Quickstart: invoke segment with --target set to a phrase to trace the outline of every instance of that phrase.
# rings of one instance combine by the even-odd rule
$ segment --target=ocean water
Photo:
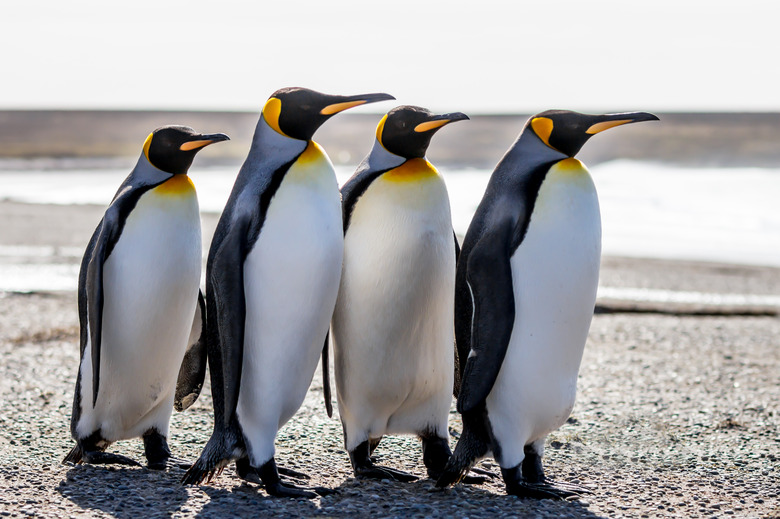
[[[780,266],[780,169],[742,168],[683,168],[669,165],[622,160],[603,163],[590,168],[600,198],[603,232],[603,255],[710,261],[754,265]],[[107,204],[130,168],[107,167],[100,169],[48,169],[6,168],[0,172],[0,199],[37,204]],[[41,277],[46,269],[47,286],[74,287],[77,268],[68,258],[75,251],[56,252],[66,257],[52,262],[37,260],[10,265],[2,261],[3,256],[20,257],[18,250],[8,251],[23,244],[0,245],[0,290],[36,289],[28,278]],[[439,169],[445,178],[450,196],[454,230],[463,236],[482,196],[491,170],[444,168]],[[218,213],[224,208],[238,168],[199,168],[195,165],[190,174],[196,186],[202,212]],[[351,176],[354,167],[337,167],[338,180],[341,185]],[[36,251],[36,255],[46,255],[46,251]]]

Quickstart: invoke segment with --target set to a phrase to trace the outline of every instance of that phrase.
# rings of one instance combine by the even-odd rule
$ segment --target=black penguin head
[[[262,115],[268,125],[282,135],[301,140],[310,140],[318,128],[333,115],[350,108],[361,105],[375,102],[394,99],[394,97],[383,93],[366,94],[351,96],[330,95],[299,87],[291,87],[277,90],[266,103],[262,111]]]
[[[380,122],[377,128],[376,135],[377,141],[388,151],[394,154],[408,159],[424,157],[432,137],[438,129],[451,122],[470,119],[465,114],[458,112],[439,115],[435,115],[426,109],[419,107],[406,105],[397,107],[386,114]]]
[[[216,142],[229,140],[228,136],[222,133],[208,134],[201,134],[189,127],[172,125],[159,128],[153,131],[147,138],[144,144],[143,151],[148,161],[156,168],[172,174],[186,174],[197,152],[204,147]]]
[[[548,146],[571,157],[575,156],[590,137],[600,132],[620,125],[643,121],[658,120],[655,115],[644,112],[633,112],[598,115],[584,114],[576,112],[563,110],[548,110],[531,118],[527,124],[539,139]]]

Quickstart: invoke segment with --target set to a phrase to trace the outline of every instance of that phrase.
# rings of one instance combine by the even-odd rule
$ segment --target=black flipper
[[[482,405],[493,387],[506,353],[515,319],[515,307],[510,260],[510,243],[515,224],[511,219],[506,219],[489,229],[475,245],[468,257],[466,276],[473,303],[473,317],[470,349],[461,378],[461,385],[457,405],[458,411],[463,414],[473,410]]]
[[[110,206],[96,231],[96,238],[87,265],[86,276],[87,310],[89,327],[88,331],[91,345],[92,373],[92,407],[96,402],[99,388],[100,376],[101,342],[102,336],[102,315],[104,298],[103,289],[103,264],[106,259],[109,245],[114,240],[113,231],[117,227],[116,214]]]
[[[236,219],[214,255],[208,273],[209,295],[214,313],[208,315],[210,334],[210,339],[218,341],[219,360],[221,364],[223,425],[227,428],[235,415],[241,380],[246,309],[243,273],[243,266],[247,253],[250,217]]]
[[[202,389],[205,378],[207,363],[207,349],[205,337],[205,331],[206,307],[202,292],[200,290],[187,350],[183,359],[178,376],[174,402],[174,408],[178,411],[182,411],[190,407],[197,399]]]
[[[326,335],[322,352],[322,368],[323,390],[326,410],[328,417],[332,417],[333,413],[330,379],[329,366],[329,331]]]

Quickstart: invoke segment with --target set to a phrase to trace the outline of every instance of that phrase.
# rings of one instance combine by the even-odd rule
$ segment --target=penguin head
[[[149,162],[158,169],[171,174],[186,174],[197,152],[212,143],[229,140],[228,136],[222,133],[208,134],[201,134],[189,127],[172,125],[162,127],[155,130],[147,137],[143,147],[144,154]]]
[[[449,123],[469,119],[465,114],[459,112],[437,115],[424,108],[413,106],[405,105],[394,108],[386,114],[377,126],[376,135],[377,141],[389,152],[407,159],[423,158],[434,134],[442,127]]]
[[[318,128],[333,115],[350,108],[361,105],[375,102],[394,99],[392,95],[381,93],[366,94],[350,96],[330,95],[299,87],[291,87],[277,90],[267,101],[262,111],[262,116],[268,125],[281,135],[301,140],[310,140]]]
[[[527,125],[540,140],[549,147],[571,157],[575,156],[590,137],[600,132],[620,125],[643,121],[658,120],[655,115],[644,112],[632,112],[598,115],[584,114],[576,112],[563,110],[548,110],[532,117]]]

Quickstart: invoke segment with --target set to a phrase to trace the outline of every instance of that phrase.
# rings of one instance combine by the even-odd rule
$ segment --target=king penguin
[[[195,188],[187,173],[196,153],[208,145],[229,139],[225,134],[200,134],[185,126],[168,126],[157,129],[148,136],[136,166],[121,185],[92,236],[83,258],[79,275],[78,300],[80,327],[80,361],[72,413],[71,432],[77,444],[63,460],[68,463],[117,464],[138,465],[133,459],[104,451],[112,442],[142,436],[149,469],[164,469],[171,455],[166,441],[176,393],[190,404],[197,397],[205,375],[205,345],[201,332],[203,301],[199,288],[202,256],[199,208]]]
[[[377,126],[374,147],[342,189],[345,244],[344,262],[338,298],[331,325],[338,403],[345,444],[356,477],[412,481],[416,476],[372,463],[371,454],[385,434],[416,433],[422,440],[423,460],[430,477],[438,477],[450,456],[448,422],[453,384],[454,347],[453,314],[457,240],[453,232],[449,199],[444,179],[424,155],[434,134],[448,123],[469,119],[463,112],[435,115],[422,107],[400,106],[387,113]]]
[[[463,418],[463,432],[437,486],[443,487],[458,481],[475,462],[492,453],[499,464],[508,494],[537,498],[566,498],[587,490],[580,487],[546,479],[541,462],[546,436],[566,422],[575,402],[577,376],[595,304],[599,272],[601,244],[601,221],[596,189],[587,168],[574,157],[592,135],[625,124],[658,119],[652,114],[641,112],[595,115],[558,110],[542,112],[529,120],[517,140],[496,167],[467,232],[457,267],[455,313],[455,328],[461,375],[457,407]]]
[[[276,91],[264,105],[249,151],[217,227],[209,253],[206,278],[207,324],[206,332],[215,416],[214,431],[198,460],[183,477],[183,484],[200,484],[235,459],[239,477],[262,484],[271,496],[316,498],[315,493],[281,481],[278,473],[297,476],[302,474],[277,468],[274,458],[276,433],[299,409],[315,372],[337,298],[343,255],[341,199],[333,166],[322,148],[311,139],[316,130],[335,113],[360,105],[394,98],[384,93],[349,96],[327,95],[303,88],[287,88]]]

